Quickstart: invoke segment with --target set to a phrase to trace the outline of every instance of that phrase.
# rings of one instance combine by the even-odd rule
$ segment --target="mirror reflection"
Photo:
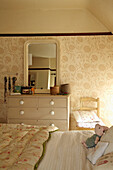
[[[34,86],[34,88],[39,89],[49,89],[53,86],[56,85],[56,44],[30,44],[28,47],[28,81],[28,85],[30,86]]]
[[[29,86],[28,85],[33,87],[37,90],[34,91],[37,93],[50,93],[50,87],[52,87],[59,84],[58,79],[59,79],[58,72],[59,72],[58,65],[59,64],[58,59],[59,51],[58,46],[58,42],[55,40],[31,40],[26,42],[25,43],[25,48],[24,73],[24,85],[27,86]]]

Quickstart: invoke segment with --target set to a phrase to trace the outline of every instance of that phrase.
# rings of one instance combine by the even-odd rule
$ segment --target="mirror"
[[[50,93],[50,87],[52,87],[59,84],[59,67],[58,69],[59,61],[59,46],[57,41],[55,40],[32,40],[25,42],[25,46],[24,63],[24,86],[31,86],[35,88],[35,93]]]

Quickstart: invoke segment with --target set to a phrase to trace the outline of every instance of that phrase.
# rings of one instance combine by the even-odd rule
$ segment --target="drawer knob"
[[[52,99],[50,102],[50,105],[54,105],[54,101]]]
[[[23,109],[22,111],[21,109],[20,114],[23,115],[24,113]]]
[[[24,123],[20,123],[20,125],[24,125]]]
[[[52,122],[52,124],[49,125],[53,127],[55,126]]]
[[[53,111],[51,111],[50,114],[53,115],[56,113]]]
[[[23,105],[24,103],[24,101],[22,100],[20,100],[20,104]]]

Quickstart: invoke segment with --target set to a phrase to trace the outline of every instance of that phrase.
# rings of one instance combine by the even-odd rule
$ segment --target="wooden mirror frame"
[[[59,51],[59,44],[57,40],[51,39],[43,39],[39,40],[29,40],[25,42],[24,47],[24,86],[28,86],[28,48],[30,44],[47,44],[45,43],[50,44],[54,44],[52,43],[56,44],[56,48],[57,46],[56,51],[56,85],[59,85],[59,79],[60,81],[59,72],[60,72],[59,67],[60,69],[59,64],[59,56],[60,58]],[[35,89],[35,93],[50,93],[50,89]]]

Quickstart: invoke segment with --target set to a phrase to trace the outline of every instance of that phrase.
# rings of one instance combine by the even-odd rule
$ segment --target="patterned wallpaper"
[[[60,83],[69,83],[71,88],[71,108],[79,107],[80,103],[79,102],[80,97],[86,96],[91,97],[100,97],[100,114],[102,118],[107,119],[113,124],[113,66],[113,35],[108,36],[74,36],[40,37],[0,37],[0,71],[1,69],[0,78],[0,118],[6,118],[6,104],[4,104],[4,76],[12,76],[17,75],[17,84],[23,85],[24,79],[24,45],[25,41],[32,39],[55,39],[59,41],[60,47]]]

